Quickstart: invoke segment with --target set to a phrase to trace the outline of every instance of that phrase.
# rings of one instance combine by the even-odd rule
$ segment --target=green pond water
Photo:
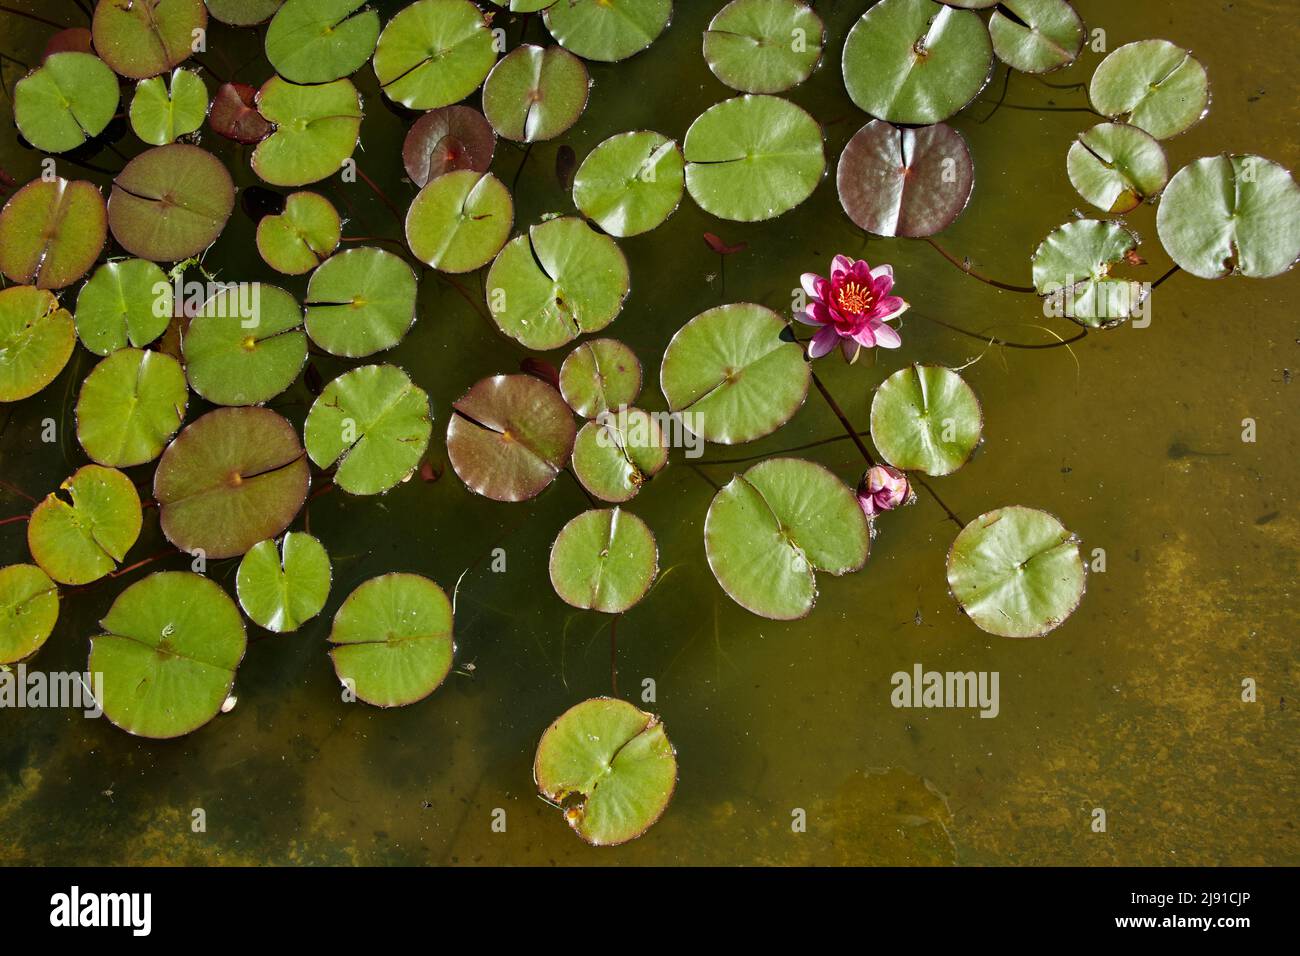
[[[647,368],[641,405],[659,411],[658,359],[672,334],[697,312],[726,301],[757,301],[784,310],[802,271],[823,271],[838,251],[892,265],[915,314],[902,321],[903,348],[846,366],[834,355],[816,366],[853,421],[865,428],[872,388],[912,360],[961,366],[984,404],[986,441],[972,463],[934,486],[963,520],[1008,503],[1045,508],[1107,557],[1077,613],[1047,638],[1018,641],[987,636],[962,616],[947,592],[943,564],[956,529],[928,497],[882,519],[867,568],[848,578],[821,576],[818,606],[806,621],[779,624],[752,616],[724,596],[706,566],[701,529],[714,488],[679,457],[630,504],[659,538],[661,581],[618,625],[617,678],[622,695],[661,715],[678,753],[681,780],[667,813],[643,838],[617,849],[588,848],[534,792],[531,761],[542,730],[572,703],[612,691],[608,618],[572,610],[552,593],[545,566],[555,532],[589,504],[567,475],[530,504],[504,505],[471,495],[447,466],[442,441],[451,401],[483,375],[516,371],[524,354],[433,272],[421,277],[418,323],[388,359],[403,365],[434,402],[436,482],[413,480],[375,499],[328,493],[309,503],[310,527],[334,557],[334,588],[324,613],[295,634],[273,637],[256,629],[236,682],[237,708],[185,739],[151,743],[66,710],[0,712],[0,862],[34,864],[994,864],[1296,864],[1300,703],[1296,666],[1300,393],[1300,271],[1267,281],[1174,278],[1156,291],[1150,326],[1092,334],[1069,351],[992,350],[921,319],[921,314],[1026,342],[1077,332],[1066,320],[1045,320],[1037,298],[997,290],[963,275],[922,242],[867,239],[844,217],[829,177],[806,204],[767,224],[718,222],[687,199],[662,228],[620,243],[631,261],[632,295],[608,333],[631,344]],[[1161,36],[1192,49],[1208,68],[1214,100],[1207,120],[1166,143],[1172,169],[1219,151],[1252,152],[1300,169],[1294,73],[1300,42],[1291,5],[1274,0],[1151,2],[1079,0],[1087,25],[1106,29],[1108,46]],[[1064,171],[1070,138],[1096,120],[1085,111],[1002,109],[983,123],[1001,91],[1002,73],[955,121],[976,158],[971,206],[939,241],[982,273],[1025,285],[1035,246],[1081,204]],[[493,169],[516,188],[517,225],[573,208],[554,171],[561,143],[581,157],[612,133],[647,127],[680,139],[699,112],[730,95],[701,59],[700,32],[721,3],[679,0],[671,28],[646,52],[618,65],[593,64],[590,106],[570,133],[529,153],[500,143]],[[363,580],[395,569],[423,573],[457,594],[457,672],[425,702],[389,713],[342,701],[324,641],[337,604]],[[80,347],[62,376],[37,397],[0,410],[0,476],[40,498],[86,461],[73,432],[72,404],[93,358]],[[825,125],[831,162],[866,118],[844,94],[838,57],[848,28],[867,2],[817,2],[829,29],[828,56],[811,80],[787,94]],[[894,709],[890,676],[919,664],[934,671],[998,671],[1001,711]],[[399,160],[405,121],[385,107],[368,67],[355,77],[367,103],[357,164],[403,207],[414,195]],[[88,639],[123,583],[119,578],[65,597],[57,630],[31,666],[64,672],[85,669]],[[814,391],[789,426],[752,446],[709,446],[699,470],[720,485],[734,472],[726,461],[840,435],[840,425]],[[302,296],[306,281],[275,275],[256,257],[252,222],[238,210],[205,261],[224,280],[268,280]],[[214,25],[204,64],[256,86],[269,76],[258,34]],[[349,219],[345,236],[399,236],[392,214],[364,184],[317,184]],[[33,64],[52,29],[0,12],[0,53]],[[1082,108],[1086,95],[1014,75],[1008,104]],[[1153,207],[1126,217],[1144,238],[1142,278],[1155,279],[1170,266],[1156,241]],[[20,147],[7,114],[0,163],[20,184],[39,174],[39,155]],[[803,453],[855,483],[864,465],[842,439]],[[201,143],[227,161],[240,188],[255,185],[246,150],[205,131]],[[22,523],[0,527],[0,565],[28,559]],[[299,425],[312,398],[300,383],[271,404]],[[127,562],[165,550],[154,510]],[[700,238],[706,230],[749,248],[721,263]],[[86,23],[75,3],[26,5],[71,26]],[[1052,83],[1086,81],[1102,55],[1090,50]],[[233,591],[236,559],[211,563],[208,573]],[[0,492],[0,518],[28,510],[23,498]],[[326,382],[348,365],[316,355]],[[45,417],[58,421],[58,444],[40,442]],[[115,171],[123,160],[107,149],[89,161]],[[186,567],[179,555],[130,574]],[[117,146],[127,156],[144,148],[129,132]],[[108,182],[60,160],[61,174]],[[1243,678],[1257,682],[1257,702],[1241,701]],[[1257,422],[1257,442],[1242,442],[1242,419]],[[3,62],[7,91],[25,69]],[[491,570],[493,547],[505,549],[506,571]],[[1093,832],[1093,809],[1106,810],[1107,832]],[[643,680],[655,681],[656,702],[641,703]],[[547,41],[535,19],[527,39]]]

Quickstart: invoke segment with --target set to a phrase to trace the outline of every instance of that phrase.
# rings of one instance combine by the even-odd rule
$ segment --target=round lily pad
[[[130,467],[151,461],[158,456],[184,420],[188,397],[185,374],[178,362],[162,352],[125,348],[114,352],[99,362],[82,383],[76,407],[78,440],[89,457],[100,464],[113,467]]]
[[[631,284],[627,261],[614,239],[594,231],[582,220],[571,216],[544,221],[507,243],[492,265],[487,276],[487,300],[492,317],[502,331],[530,349],[541,351],[562,346],[580,335],[604,329],[621,310]]]
[[[103,131],[114,116],[119,102],[118,79],[102,60],[88,52],[62,52],[49,55],[40,66],[16,83],[13,90],[13,114],[20,133],[37,149],[47,153],[59,153],[74,149]]]
[[[308,84],[329,82],[348,76],[362,67],[374,52],[380,29],[379,15],[362,0],[286,0],[275,14],[266,32],[265,47],[267,58],[280,76],[295,83]]]
[[[337,210],[328,199],[314,192],[298,191],[286,197],[283,212],[263,217],[257,224],[256,239],[259,253],[265,262],[279,272],[290,275],[304,274],[317,267],[338,248],[341,237],[341,221]]]
[[[1089,328],[1107,328],[1120,324],[1138,308],[1148,291],[1138,284],[1111,275],[1112,267],[1127,260],[1136,249],[1138,242],[1137,236],[1121,223],[1095,220],[1077,220],[1065,224],[1049,234],[1033,255],[1033,281],[1036,289],[1061,314]]]
[[[573,199],[578,209],[607,233],[619,237],[638,235],[659,226],[676,210],[684,190],[684,157],[676,141],[652,131],[635,131],[618,134],[600,143],[579,166],[573,181]]]
[[[182,63],[191,56],[196,31],[206,31],[208,16],[203,0],[146,0],[142,2],[124,2],[120,0],[99,0],[95,7],[92,25],[94,49],[115,72],[130,79],[142,79],[158,75]]]
[[[331,585],[332,570],[328,554],[317,538],[303,532],[288,532],[279,543],[268,539],[253,546],[242,558],[237,571],[236,584],[239,603],[248,617],[264,629],[278,633],[295,631],[324,608]]]
[[[732,0],[717,13],[704,34],[703,55],[711,70],[720,81],[736,90],[752,93],[778,93],[804,82],[821,59],[825,30],[821,19],[804,0]]]
[[[788,325],[774,312],[758,304],[743,303],[715,307],[693,318],[676,333],[665,350],[660,375],[661,388],[671,411],[682,414],[683,427],[706,440],[728,445],[745,442],[768,435],[789,421],[805,400],[812,373],[798,344],[782,336]]]
[[[1085,571],[1077,539],[1053,515],[1018,505],[991,511],[973,520],[958,534],[948,555],[947,578],[951,593],[971,620],[985,632],[1007,637],[1039,637],[1058,627],[1078,606],[1085,591]]]
[[[0,568],[0,664],[12,664],[28,658],[41,648],[51,633],[58,618],[59,602],[57,587],[39,567],[27,564],[16,564]]]
[[[521,501],[535,497],[549,485],[571,457],[577,430],[570,410],[553,387],[530,375],[500,375],[481,380],[454,403],[447,431],[447,452],[454,471],[471,491],[497,501]]]
[[[566,0],[549,5],[543,12],[545,25],[556,41],[574,54],[588,60],[607,62],[622,60],[650,46],[666,27],[672,15],[672,0]]]
[[[1157,139],[1165,139],[1184,131],[1198,121],[1208,109],[1209,97],[1208,79],[1204,66],[1183,48],[1163,39],[1146,39],[1123,45],[1110,53],[1097,67],[1090,82],[1089,93],[1094,109],[1103,115],[1141,128]]]
[[[558,1],[556,0],[489,0],[497,6],[518,13],[527,13],[538,12]]]
[[[72,27],[60,30],[51,36],[46,44],[41,58],[42,62],[58,52],[70,52],[93,53],[93,47],[91,31],[87,28],[79,27]]]
[[[604,413],[597,420],[589,422],[579,430],[574,448],[572,462],[574,473],[580,482],[593,496],[607,502],[618,503],[628,501],[636,495],[644,483],[664,468],[668,460],[667,440],[657,419],[646,411],[633,407],[624,407],[615,412]]]
[[[484,81],[497,59],[495,40],[482,12],[468,0],[418,0],[397,13],[385,26],[379,38],[373,60],[377,80],[388,98],[410,109],[428,110],[456,103],[473,93]]]
[[[774,96],[744,95],[712,106],[693,122],[685,137],[686,185],[693,199],[707,212],[726,220],[759,221],[773,218],[804,202],[813,192],[826,169],[821,128],[813,117],[791,102]]]
[[[881,236],[925,237],[946,229],[965,209],[974,184],[974,164],[962,134],[942,123],[916,129],[895,127],[881,120],[872,120],[855,134],[842,153],[837,172],[837,187],[842,207],[858,227]]]
[[[204,0],[212,17],[221,22],[236,26],[253,26],[264,22],[272,17],[285,0]]]
[[[654,536],[646,524],[636,515],[617,507],[587,511],[570,520],[560,532],[552,546],[549,563],[551,583],[560,598],[574,607],[613,614],[623,613],[639,602],[648,590],[658,573],[658,552]]]
[[[817,597],[816,571],[839,575],[859,570],[867,561],[870,537],[866,518],[852,491],[824,466],[795,458],[771,458],[735,477],[715,495],[707,514],[704,533],[706,553],[711,570],[725,592],[741,606],[758,615],[777,620],[794,620],[810,613]]]
[[[330,382],[313,404],[303,428],[309,457],[321,468],[336,466],[334,481],[342,490],[358,495],[378,494],[390,489],[414,473],[427,446],[432,429],[428,397],[401,369],[391,365],[371,365],[351,370]]]
[[[216,405],[258,405],[280,394],[294,382],[307,361],[307,343],[301,307],[288,292],[264,283],[246,283],[220,291],[206,302],[191,319],[181,338],[188,381],[196,393]]]
[[[871,408],[871,432],[873,441],[883,458],[896,468],[937,476],[952,474],[966,463],[980,442],[983,422],[981,406],[974,392],[958,373],[942,366],[913,364],[890,375],[876,391]]]
[[[86,465],[61,484],[60,489],[67,497],[52,492],[36,506],[28,523],[28,547],[38,565],[55,581],[70,585],[82,585],[97,580],[114,571],[139,536],[142,525],[141,503],[134,485],[121,471],[96,465]]]
[[[627,345],[617,340],[602,337],[578,345],[565,360],[560,369],[560,387],[564,399],[577,414],[585,418],[593,419],[602,412],[628,405],[636,399],[640,392],[642,383],[642,366],[634,352]]]
[[[1068,66],[1079,56],[1086,38],[1084,23],[1071,4],[1063,0],[1002,0],[1001,5],[992,14],[988,26],[994,52],[998,58],[1012,68],[1024,73],[1041,74]]]
[[[336,675],[364,702],[381,707],[405,706],[426,698],[443,682],[450,671],[454,655],[452,606],[444,591],[431,580],[413,573],[392,573],[367,580],[349,595],[337,612],[329,638]]]
[[[17,283],[34,285],[42,289],[60,289],[73,283],[89,270],[105,244],[108,219],[104,199],[98,188],[88,181],[70,181],[58,178],[53,180],[34,180],[15,193],[0,211],[0,272]]]
[[[1117,214],[1126,212],[1159,193],[1168,181],[1168,166],[1164,151],[1155,139],[1139,128],[1125,124],[1101,123],[1080,134],[1071,146],[1067,158],[1067,170],[1072,183],[1084,199],[1104,211]]]
[[[271,134],[273,127],[257,109],[256,104],[257,90],[247,84],[235,83],[226,83],[219,87],[213,99],[208,118],[210,127],[223,137],[245,144],[257,144]]]
[[[977,14],[928,0],[881,0],[866,11],[849,33],[843,53],[843,76],[850,98],[865,112],[894,124],[930,124],[943,121],[963,109],[982,90],[991,73],[993,53],[988,30]]]
[[[272,185],[301,186],[324,179],[339,171],[357,145],[362,116],[361,99],[354,85],[346,79],[315,85],[298,85],[276,76],[267,81],[257,93],[257,107],[262,116],[275,126],[274,132],[255,147],[251,162],[258,176]]]
[[[219,237],[234,207],[234,184],[225,166],[210,153],[189,144],[172,144],[153,148],[133,158],[115,178],[108,205],[108,223],[117,242],[134,256],[158,262],[182,261],[204,250]]]
[[[102,675],[102,698],[99,702],[109,720],[121,729],[143,737],[165,740],[193,732],[218,715],[233,686],[234,675],[247,647],[244,626],[237,606],[218,584],[197,574],[186,572],[159,572],[134,583],[119,595],[100,624],[105,632],[92,638],[88,672]]]
[[[508,189],[494,175],[471,170],[462,170],[444,174],[423,187],[408,209],[405,226],[408,244],[416,258],[443,272],[462,273],[477,269],[492,261],[509,237],[513,222],[513,203]]]
[[[76,344],[76,335],[72,318],[51,292],[30,286],[14,286],[0,290],[0,402],[16,402],[38,393],[57,377],[66,364]]]
[[[332,354],[350,358],[364,357],[389,348],[399,343],[415,320],[417,280],[409,265],[398,256],[377,248],[361,247],[337,253],[318,267],[308,281],[306,329],[313,342]]]
[[[190,70],[177,69],[170,75],[170,85],[160,76],[140,81],[131,102],[129,114],[132,128],[141,140],[155,146],[165,145],[200,129],[207,114],[208,98],[206,87],[198,75]]]
[[[235,407],[212,410],[186,427],[164,451],[154,476],[154,497],[159,503],[162,532],[178,549],[190,553],[201,551],[210,560],[242,555],[258,541],[276,537],[288,527],[304,503],[309,485],[308,462],[293,426],[276,412],[263,408]]]
[[[1201,278],[1219,278],[1233,273],[1255,278],[1275,276],[1290,269],[1300,255],[1300,191],[1288,170],[1262,157],[1246,155],[1204,157],[1183,168],[1171,180],[1161,200],[1157,220],[1158,233],[1165,250],[1182,269]]]
[[[485,82],[482,97],[485,116],[499,135],[511,140],[528,143],[552,139],[568,130],[578,119],[586,105],[590,83],[589,75],[582,61],[562,48],[526,44],[515,49],[495,65]]]
[[[104,357],[129,345],[139,348],[151,343],[165,331],[173,315],[174,290],[162,269],[156,263],[142,259],[122,259],[108,262],[98,268],[78,293],[75,317],[77,334],[83,344],[93,353]]]
[[[403,163],[408,175],[418,188],[443,174],[464,169],[486,172],[491,163],[496,144],[496,133],[485,117],[475,109],[460,104],[429,111],[416,120],[405,138],[403,146]]]

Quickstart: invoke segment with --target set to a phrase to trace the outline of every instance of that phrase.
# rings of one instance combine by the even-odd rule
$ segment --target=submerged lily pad
[[[607,62],[622,60],[650,46],[668,24],[672,13],[672,0],[562,0],[547,7],[543,13],[545,25],[556,41],[576,55],[588,60]]]
[[[486,172],[490,166],[496,145],[496,133],[485,117],[475,109],[460,104],[428,111],[412,125],[403,143],[403,163],[408,175],[418,188],[444,174],[465,169]]]
[[[653,533],[639,517],[616,507],[608,510],[591,510],[577,516],[566,524],[553,543],[549,561],[549,573],[553,587],[562,600],[574,607],[618,615],[636,605],[649,589],[658,573],[658,552]]]
[[[565,217],[544,221],[507,243],[492,265],[487,277],[487,300],[492,317],[502,331],[526,347],[539,351],[560,347],[580,335],[601,330],[619,314],[630,287],[630,276],[625,256],[611,237],[594,232],[581,218]]]
[[[195,392],[214,404],[237,406],[259,404],[273,398],[292,385],[306,362],[307,344],[302,310],[296,300],[282,289],[262,283],[247,283],[217,293],[192,317],[182,336],[186,373]]]
[[[974,167],[968,146],[960,133],[943,123],[916,129],[898,128],[880,120],[871,120],[855,134],[844,149],[837,169],[837,187],[842,207],[858,227],[879,236],[928,237],[948,227],[965,209],[974,184]]]
[[[218,715],[231,690],[235,673],[246,650],[246,635],[238,607],[218,584],[197,574],[186,572],[159,572],[134,583],[119,595],[100,624],[105,632],[92,638],[88,672],[102,675],[102,698],[99,702],[110,722],[130,733],[154,739],[172,738],[193,732]]]
[[[350,358],[364,357],[389,348],[400,342],[415,320],[417,280],[409,265],[402,258],[377,248],[364,247],[346,250],[333,256],[315,270],[308,283],[306,329],[313,342],[332,354]]]
[[[413,573],[392,573],[367,580],[349,595],[337,612],[329,638],[334,646],[330,652],[337,675],[362,701],[380,707],[405,706],[426,698],[443,682],[450,671],[454,655],[452,606],[444,591],[431,580]]]
[[[210,560],[241,555],[259,541],[278,536],[290,525],[305,501],[309,483],[308,462],[293,426],[279,414],[264,408],[231,407],[213,410],[186,427],[164,451],[154,476],[154,497],[160,505],[160,522],[164,535],[178,548],[191,554],[200,551]]]
[[[1168,166],[1164,151],[1156,139],[1137,127],[1125,124],[1101,123],[1080,134],[1071,146],[1067,158],[1067,170],[1072,183],[1084,199],[1104,211],[1117,214],[1126,212],[1159,193],[1168,181]]]
[[[1165,139],[1184,131],[1197,122],[1207,111],[1209,100],[1208,78],[1204,66],[1184,49],[1166,40],[1146,39],[1123,45],[1110,53],[1097,67],[1090,82],[1089,93],[1094,109],[1103,115],[1139,127],[1158,139]]]
[[[977,14],[928,0],[881,0],[866,11],[849,33],[843,53],[843,76],[848,93],[857,106],[875,117],[897,124],[930,124],[940,122],[959,112],[979,94],[991,74],[993,52],[988,31]]]
[[[266,32],[265,47],[267,58],[278,74],[295,83],[309,84],[333,81],[354,73],[366,63],[374,51],[380,28],[379,15],[362,0],[286,0],[275,14]]]
[[[952,595],[971,620],[985,632],[1007,637],[1039,637],[1058,627],[1078,606],[1085,590],[1085,571],[1077,539],[1053,515],[1018,505],[994,510],[973,520],[958,534],[948,555],[947,578]]]
[[[826,169],[821,128],[809,114],[788,100],[771,96],[746,95],[715,104],[693,122],[685,137],[686,185],[693,199],[706,211],[724,219],[749,222],[774,218],[803,202],[812,194]]]
[[[381,494],[412,475],[427,447],[432,429],[428,397],[401,369],[391,365],[372,365],[350,370],[328,384],[314,403],[304,425],[305,444],[312,460],[321,468],[336,466],[334,481],[342,490],[358,495]]]
[[[418,0],[401,10],[387,23],[379,37],[373,60],[375,74],[385,96],[411,110],[428,110],[456,103],[473,93],[484,81],[497,59],[495,40],[482,12],[468,0]]]
[[[174,289],[162,269],[156,263],[142,259],[123,259],[111,261],[99,267],[78,293],[75,317],[77,334],[84,346],[97,355],[106,356],[129,345],[140,348],[154,341],[165,331],[173,316]]]
[[[666,438],[656,418],[642,409],[622,406],[618,411],[602,414],[597,420],[589,422],[580,429],[574,447],[572,462],[574,474],[582,485],[595,497],[607,502],[618,503],[628,501],[638,493],[642,485],[665,467],[668,460],[668,448]]]
[[[642,366],[634,352],[625,344],[614,339],[602,338],[588,341],[577,346],[565,360],[560,369],[560,387],[564,399],[577,414],[585,418],[593,419],[601,413],[632,403],[640,393],[642,381]]]
[[[703,55],[713,73],[721,82],[739,91],[753,93],[779,93],[805,81],[820,60],[825,36],[823,21],[804,0],[732,0],[717,13],[704,34]]]
[[[995,54],[1010,67],[1024,73],[1041,74],[1065,67],[1074,62],[1081,51],[1086,37],[1084,23],[1071,4],[1063,0],[1004,0],[991,16],[988,27]]]
[[[88,52],[60,52],[48,56],[40,66],[16,83],[13,90],[13,116],[21,135],[37,149],[47,153],[61,153],[78,147],[104,130],[115,114],[119,100],[118,79],[102,60]]]
[[[264,216],[257,224],[256,241],[260,255],[267,264],[281,273],[292,275],[304,274],[317,267],[338,248],[341,237],[341,220],[335,207],[328,199],[314,192],[300,191],[287,196],[283,213]]]
[[[272,17],[286,0],[204,0],[212,17],[221,22],[236,26],[253,26],[264,22]]]
[[[12,664],[28,658],[41,648],[53,630],[58,618],[59,602],[57,587],[39,567],[27,564],[15,564],[0,568],[0,664]]]
[[[16,402],[38,393],[57,377],[66,364],[76,344],[76,335],[72,318],[51,292],[30,286],[15,286],[0,290],[0,402]]]
[[[715,307],[693,318],[676,333],[664,353],[660,376],[661,388],[671,411],[681,414],[684,427],[705,440],[726,444],[744,443],[768,435],[789,421],[805,400],[812,373],[798,344],[782,336],[788,325],[774,312],[758,304],[743,303]]]
[[[1112,268],[1130,257],[1138,245],[1138,237],[1121,223],[1095,220],[1077,220],[1065,224],[1049,234],[1033,255],[1033,283],[1039,294],[1048,298],[1050,306],[1060,314],[1090,328],[1108,328],[1120,323],[1136,312],[1148,291],[1137,283],[1110,275]]]
[[[210,153],[189,144],[172,144],[153,148],[133,158],[115,178],[108,205],[108,222],[116,241],[132,255],[157,262],[182,261],[206,249],[219,237],[233,209],[235,189],[226,167]]]
[[[171,75],[169,84],[160,76],[143,80],[138,84],[130,106],[130,123],[137,136],[144,142],[157,146],[166,145],[200,128],[207,114],[208,100],[206,87],[197,74],[189,70],[177,69]]]
[[[53,580],[70,585],[82,585],[97,580],[114,571],[139,536],[142,525],[141,503],[133,482],[121,471],[96,465],[85,465],[62,484],[59,490],[67,493],[67,499],[53,492],[36,506],[29,521],[27,533],[29,550],[37,563]]]
[[[1171,180],[1161,200],[1157,220],[1158,233],[1165,250],[1180,267],[1193,275],[1210,279],[1235,274],[1256,278],[1275,276],[1289,270],[1300,255],[1300,191],[1288,170],[1260,156],[1223,155],[1202,158],[1181,169]]]
[[[321,612],[327,600],[331,584],[332,570],[328,554],[317,538],[303,532],[288,532],[279,544],[269,539],[258,543],[245,554],[238,567],[236,582],[239,603],[248,617],[260,626],[275,633],[292,632]]]
[[[34,285],[42,289],[60,289],[73,283],[90,269],[105,244],[108,220],[104,199],[98,188],[89,181],[35,180],[23,187],[8,200],[0,212],[0,272],[17,283]]]
[[[897,468],[937,476],[952,474],[966,463],[980,442],[983,422],[980,404],[974,392],[958,373],[942,366],[915,364],[891,374],[876,391],[871,408],[871,433],[873,441],[885,460]]]
[[[663,223],[677,208],[684,190],[684,157],[676,141],[652,131],[636,131],[618,134],[600,143],[586,158],[576,172],[573,183],[574,203],[582,213],[611,235],[625,237],[644,233]]]
[[[549,485],[571,457],[577,430],[570,410],[555,388],[530,375],[500,375],[481,380],[454,403],[447,431],[447,451],[453,469],[470,491],[498,501],[521,501],[535,497]]]
[[[419,193],[408,209],[405,224],[407,242],[416,258],[443,272],[462,273],[477,269],[492,261],[509,237],[513,222],[514,209],[509,190],[492,174],[467,169],[445,174],[429,182]]]
[[[298,85],[276,76],[267,81],[257,93],[257,107],[262,116],[276,126],[270,136],[258,143],[251,160],[254,171],[266,182],[275,185],[296,187],[322,180],[339,171],[344,162],[351,157],[357,144],[363,114],[360,97],[354,85],[346,79],[315,85]]]
[[[82,383],[76,407],[77,437],[89,457],[100,464],[115,467],[130,467],[151,461],[159,455],[184,420],[188,397],[185,374],[178,362],[162,352],[125,348],[112,353],[97,365]]]
[[[273,130],[272,125],[258,111],[256,105],[257,90],[247,84],[237,83],[225,83],[219,87],[213,99],[208,119],[210,127],[221,136],[243,144],[255,144],[269,136]]]
[[[583,61],[560,47],[546,47],[526,44],[513,50],[495,65],[485,82],[482,97],[484,115],[499,135],[514,141],[528,143],[552,139],[567,131],[577,120],[587,104],[590,79]]]
[[[196,31],[206,31],[208,16],[203,0],[99,0],[95,7],[92,25],[93,44],[96,51],[115,72],[130,79],[143,79],[160,74],[177,66],[191,56]]]

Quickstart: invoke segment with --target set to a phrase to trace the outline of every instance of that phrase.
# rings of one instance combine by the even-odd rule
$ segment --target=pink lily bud
[[[865,514],[870,518],[882,512],[894,509],[908,502],[911,493],[909,483],[903,472],[888,465],[875,465],[863,475],[856,492],[857,498]]]

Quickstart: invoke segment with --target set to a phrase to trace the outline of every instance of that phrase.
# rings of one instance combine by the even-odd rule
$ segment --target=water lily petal
[[[891,273],[878,276],[873,275],[870,281],[873,296],[879,301],[889,295],[892,290],[894,283],[894,278],[891,271]]]
[[[887,264],[883,264],[872,269],[870,274],[871,280],[876,280],[883,276],[887,276],[892,280],[894,275],[892,265]]]
[[[839,335],[833,327],[825,327],[815,334],[809,346],[809,356],[814,359],[823,356],[833,350],[839,339]]]
[[[819,301],[815,301],[808,304],[802,312],[798,312],[795,316],[797,320],[805,324],[819,326],[824,326],[831,323],[831,317],[825,304]]]
[[[862,347],[871,348],[876,345],[876,338],[870,323],[854,333],[853,337]]]
[[[830,278],[832,282],[840,281],[851,272],[854,262],[851,258],[843,255],[836,255],[832,261],[831,272]]]
[[[840,340],[840,345],[844,359],[850,364],[853,364],[858,358],[861,346],[853,338],[845,337]]]
[[[820,292],[826,282],[824,278],[817,274],[808,272],[802,274],[800,280],[803,290],[811,297],[815,299],[821,299],[825,297]]]
[[[871,319],[875,321],[884,322],[896,317],[909,308],[909,303],[897,296],[889,296],[878,302],[871,312]]]
[[[874,333],[876,345],[886,349],[897,349],[901,344],[901,338],[895,329],[882,323],[874,326]]]
[[[866,284],[871,282],[871,268],[865,260],[857,260],[853,264],[850,274],[853,280],[861,283]]]

